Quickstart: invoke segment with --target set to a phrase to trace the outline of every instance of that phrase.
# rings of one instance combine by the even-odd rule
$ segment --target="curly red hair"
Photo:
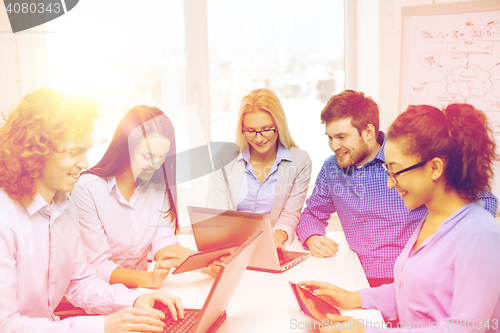
[[[60,152],[57,147],[68,133],[73,133],[76,140],[82,140],[87,132],[92,128],[93,121],[98,115],[98,108],[96,102],[89,97],[82,95],[74,95],[70,96],[47,89],[40,89],[24,97],[22,101],[12,112],[8,117],[4,126],[0,128],[0,188],[4,188],[10,198],[25,206],[31,203],[36,193],[36,180],[42,176],[47,158],[55,152]]]

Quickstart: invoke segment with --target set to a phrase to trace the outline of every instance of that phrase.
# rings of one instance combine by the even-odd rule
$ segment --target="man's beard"
[[[369,156],[371,152],[370,151],[367,144],[360,137],[360,141],[357,147],[351,149],[347,152],[350,158],[344,163],[339,161],[339,159],[337,156],[337,161],[338,165],[342,168],[347,168],[353,166],[355,166],[359,164]]]

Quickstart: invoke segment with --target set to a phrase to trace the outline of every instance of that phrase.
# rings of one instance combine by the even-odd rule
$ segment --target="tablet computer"
[[[232,254],[238,247],[231,247],[231,248],[195,253],[186,258],[171,274],[177,274],[194,270],[208,267],[211,262],[218,259],[223,256],[228,256]]]
[[[328,313],[333,314],[341,314],[338,309],[317,296],[305,289],[299,286],[292,282],[289,282],[293,294],[300,311],[302,313],[309,316],[314,319],[321,322],[325,318]],[[310,299],[312,301],[313,305],[308,304]]]

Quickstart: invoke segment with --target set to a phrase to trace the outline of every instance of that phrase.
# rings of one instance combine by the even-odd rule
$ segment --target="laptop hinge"
[[[219,327],[223,324],[227,317],[227,314],[225,310],[212,325],[206,332],[208,333],[212,333],[217,331]]]

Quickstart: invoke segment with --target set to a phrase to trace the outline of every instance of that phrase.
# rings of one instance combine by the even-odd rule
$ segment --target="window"
[[[151,0],[140,2],[117,0],[88,0],[79,3],[77,7],[64,16],[46,24],[51,88],[68,93],[84,93],[92,96],[100,103],[103,114],[96,122],[94,130],[94,147],[89,152],[89,165],[94,165],[103,155],[122,116],[133,106],[143,104],[159,106],[171,119],[176,129],[177,152],[182,152],[200,145],[200,127],[211,127],[211,141],[233,141],[237,110],[244,95],[255,88],[266,87],[276,92],[284,106],[292,135],[297,144],[309,153],[313,161],[313,180],[323,161],[330,153],[318,115],[330,96],[344,89],[344,19],[343,0],[313,0],[309,1],[261,0],[248,1],[208,0],[206,9],[203,0],[188,5],[182,1]],[[210,104],[202,112],[211,113],[206,122],[196,118],[198,112],[190,103],[188,97],[191,77],[187,76],[187,69],[202,65],[202,60],[190,64],[187,59],[200,59],[186,55],[187,40],[198,42],[197,34],[186,36],[184,22],[187,16],[185,12],[192,14],[189,18],[206,17],[208,21],[208,40],[201,40],[199,44],[208,43]],[[185,210],[187,205],[203,205],[207,191],[206,180],[179,184],[180,225],[189,225]]]
[[[264,87],[273,90],[279,97],[284,107],[292,136],[301,149],[308,151],[313,161],[313,177],[319,173],[322,163],[331,153],[328,148],[323,126],[320,122],[320,112],[331,96],[344,90],[344,0],[283,1],[279,0],[258,0],[242,2],[227,0],[208,0],[208,31],[209,35],[212,141],[234,141],[234,132],[226,129],[235,129],[237,113],[241,99],[251,90]]]
[[[51,88],[67,93],[84,93],[90,95],[100,103],[103,116],[96,120],[94,131],[94,148],[89,151],[89,162],[91,166],[98,162],[104,153],[121,118],[133,106],[143,104],[157,106],[170,116],[175,125],[179,122],[188,120],[176,111],[186,105],[183,1],[149,0],[145,2],[135,2],[119,0],[87,0],[79,2],[77,7],[63,16],[46,24]],[[180,147],[186,140],[178,140]],[[188,145],[177,149],[189,149]]]

